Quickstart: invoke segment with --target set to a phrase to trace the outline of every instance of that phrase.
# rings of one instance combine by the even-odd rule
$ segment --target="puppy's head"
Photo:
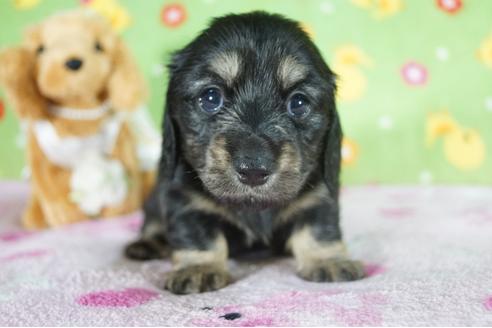
[[[232,15],[217,19],[201,35],[185,48],[176,54],[171,65],[171,79],[168,91],[165,131],[165,140],[178,140],[179,146],[167,151],[182,155],[198,174],[205,188],[218,199],[225,202],[261,206],[282,203],[295,197],[304,186],[309,177],[318,174],[322,180],[324,167],[327,136],[331,125],[338,124],[334,102],[334,76],[324,62],[315,46],[296,23],[276,15],[255,12],[241,15]],[[168,157],[168,170],[172,165],[172,154],[162,155]],[[338,176],[338,163],[333,169]]]

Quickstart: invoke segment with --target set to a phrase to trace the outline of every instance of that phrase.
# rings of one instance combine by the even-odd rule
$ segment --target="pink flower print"
[[[0,98],[0,121],[4,118],[5,114],[5,106],[2,100]]]
[[[7,242],[15,242],[22,239],[26,238],[34,234],[33,232],[25,231],[19,230],[21,231],[14,231],[2,233],[0,235],[0,241]]]
[[[370,277],[381,274],[385,272],[386,272],[386,268],[383,266],[379,264],[375,263],[368,263],[364,265],[364,270],[367,277]]]
[[[163,24],[168,27],[174,28],[180,26],[185,21],[187,17],[185,8],[181,4],[175,3],[177,4],[170,4],[165,6],[162,10],[161,15],[161,19]]]
[[[379,211],[382,216],[386,218],[393,219],[405,219],[411,217],[415,212],[415,210],[411,208],[407,207],[395,207],[391,208],[381,208]]]
[[[128,288],[121,291],[113,290],[108,290],[96,292],[92,292],[81,296],[77,299],[77,303],[84,306],[99,307],[132,307],[144,304],[150,301],[158,296],[158,293],[147,289],[139,288]]]
[[[1,257],[0,256],[0,261],[7,262],[28,258],[37,258],[48,254],[49,252],[45,250],[31,250],[27,251],[21,251],[7,256]]]
[[[492,296],[489,296],[484,302],[484,306],[488,311],[492,311]]]
[[[437,7],[441,9],[441,10],[450,14],[454,14],[461,10],[463,5],[462,0],[436,0]]]
[[[467,218],[472,223],[476,225],[487,224],[492,223],[492,209],[486,205],[484,206],[479,206],[468,208],[461,212],[460,214]]]
[[[141,215],[134,215],[134,216],[127,218],[124,219],[122,226],[125,230],[127,230],[131,232],[136,232],[140,231],[142,224],[143,223]]]
[[[381,294],[368,293],[366,294],[362,294],[358,296],[358,305],[354,307],[350,306],[348,307],[340,305],[335,302],[332,305],[335,310],[335,318],[344,325],[351,326],[381,326],[383,322],[382,312],[376,307],[379,305],[383,305],[387,303],[386,298]]]
[[[423,65],[416,62],[411,61],[403,65],[401,69],[401,75],[404,81],[408,84],[412,86],[421,86],[427,83],[428,79],[428,71]]]

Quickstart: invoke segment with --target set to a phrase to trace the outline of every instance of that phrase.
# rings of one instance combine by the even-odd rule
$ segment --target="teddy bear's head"
[[[34,84],[26,89],[26,97],[41,96],[46,102],[61,106],[84,108],[94,107],[109,99],[115,109],[130,110],[144,102],[145,86],[134,61],[121,39],[112,29],[109,23],[105,19],[94,12],[85,9],[65,12],[50,17],[44,21],[29,28],[26,33],[22,51],[18,51],[16,60],[10,58],[11,62],[15,61],[18,65],[5,65],[11,67],[17,67],[14,73],[19,79],[23,77],[32,81],[23,81],[24,85]]]

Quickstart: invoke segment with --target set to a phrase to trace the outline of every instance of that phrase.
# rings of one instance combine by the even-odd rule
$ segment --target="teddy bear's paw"
[[[76,205],[66,202],[61,202],[54,204],[49,204],[46,208],[46,220],[50,226],[61,226],[66,224],[78,222],[86,220],[88,217],[84,214],[81,211]]]
[[[39,205],[31,203],[26,209],[22,217],[22,223],[25,228],[31,230],[36,230],[46,228],[46,222],[44,218],[44,216]]]

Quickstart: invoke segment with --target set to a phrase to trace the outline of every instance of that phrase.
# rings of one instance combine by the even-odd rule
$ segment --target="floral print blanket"
[[[131,262],[122,256],[122,247],[135,237],[141,223],[141,214],[103,221],[98,220],[40,232],[26,232],[19,227],[19,217],[28,195],[27,185],[4,181],[0,186],[0,326],[60,326],[65,325],[138,326],[317,326],[321,325],[364,326],[492,325],[492,188],[478,187],[392,187],[375,185],[345,188],[342,193],[343,228],[348,247],[353,256],[365,262],[368,279],[349,283],[314,283],[303,281],[294,274],[294,262],[288,258],[269,258],[259,254],[229,261],[235,282],[220,291],[191,296],[175,296],[162,289],[165,273],[171,269],[169,261]]]

